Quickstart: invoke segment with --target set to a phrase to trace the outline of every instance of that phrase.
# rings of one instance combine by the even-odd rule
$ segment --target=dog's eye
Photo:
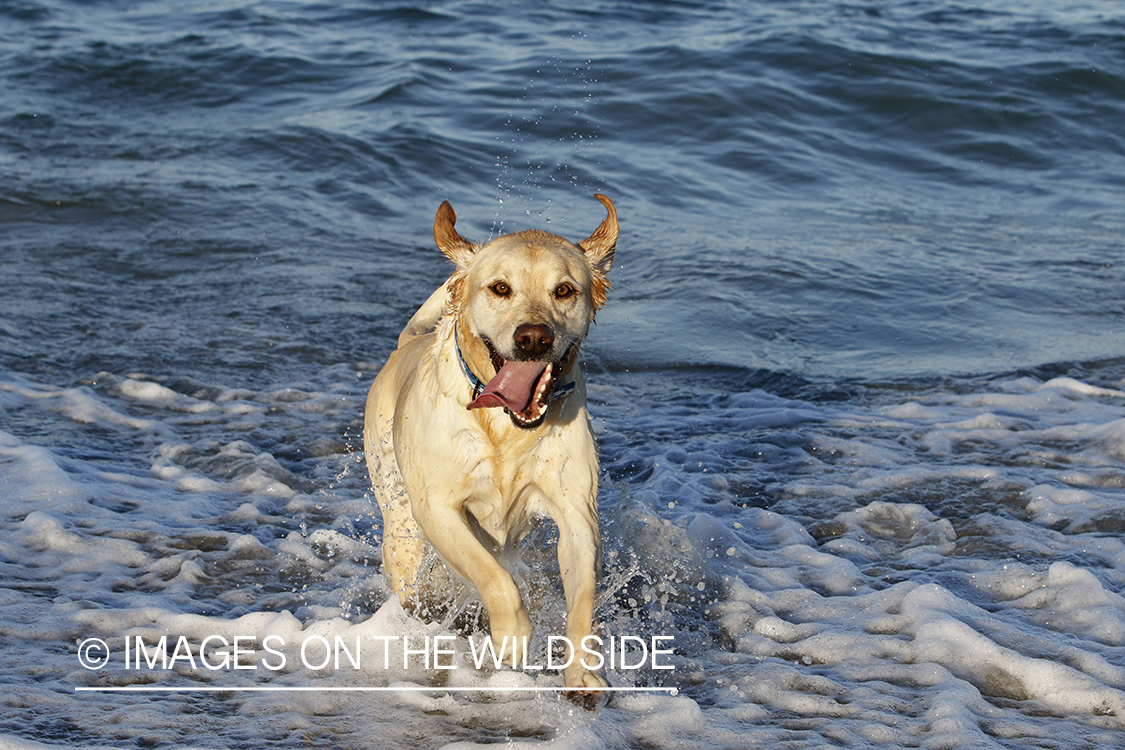
[[[510,288],[508,284],[502,281],[499,281],[490,286],[490,290],[496,295],[500,297],[507,297],[510,293]]]
[[[555,291],[555,296],[560,299],[565,299],[572,296],[576,291],[574,287],[567,283],[563,283],[558,286]]]

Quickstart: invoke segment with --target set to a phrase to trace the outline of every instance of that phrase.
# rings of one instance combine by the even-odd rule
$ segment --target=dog
[[[527,642],[533,629],[517,584],[497,559],[501,553],[513,550],[543,516],[558,525],[558,558],[567,608],[566,637],[573,648],[563,673],[565,687],[577,690],[608,686],[599,669],[589,669],[581,657],[582,640],[593,633],[595,586],[602,551],[597,506],[598,460],[586,404],[586,388],[578,361],[579,349],[598,310],[605,304],[619,229],[615,206],[607,196],[596,194],[608,215],[588,239],[575,244],[555,234],[533,229],[502,236],[477,246],[455,231],[456,214],[447,200],[437,211],[434,227],[435,244],[457,268],[408,321],[392,354],[372,384],[366,404],[364,438],[366,460],[383,521],[382,560],[392,588],[406,609],[416,611],[427,592],[422,563],[429,544],[452,573],[475,586],[487,610],[493,644]]]

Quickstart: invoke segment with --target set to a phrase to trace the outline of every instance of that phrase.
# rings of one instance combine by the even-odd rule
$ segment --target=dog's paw
[[[581,690],[587,688],[599,689],[608,687],[608,683],[600,674],[585,670],[580,670],[573,674],[567,674],[565,680],[566,687],[577,690]]]
[[[608,688],[608,683],[600,674],[583,669],[569,670],[564,673],[564,684],[568,689],[566,694],[568,699],[589,711],[594,711],[608,702],[609,693],[601,688]]]
[[[513,611],[509,616],[505,617],[490,614],[490,630],[494,642],[502,642],[506,639],[511,639],[513,643],[521,643],[530,639],[533,630],[531,622],[525,610],[520,606]]]

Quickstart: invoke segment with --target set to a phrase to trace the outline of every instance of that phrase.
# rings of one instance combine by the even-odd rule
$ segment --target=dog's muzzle
[[[562,373],[573,351],[574,345],[569,346],[560,359],[549,361],[535,358],[506,360],[487,339],[486,342],[496,374],[483,388],[475,377],[474,400],[467,405],[469,409],[503,407],[517,427],[531,429],[541,425],[551,402],[569,395],[574,390],[574,382],[560,383]],[[553,337],[545,326],[530,325],[520,327],[516,333],[517,351],[529,354],[533,352],[546,353],[553,343]]]

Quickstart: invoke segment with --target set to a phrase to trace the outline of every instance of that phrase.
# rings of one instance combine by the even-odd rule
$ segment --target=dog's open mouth
[[[493,365],[497,371],[495,376],[487,383],[479,396],[468,405],[468,409],[498,407],[504,407],[516,426],[530,429],[538,426],[544,419],[550,395],[556,386],[564,360],[547,361],[535,360],[506,360],[487,342]]]

